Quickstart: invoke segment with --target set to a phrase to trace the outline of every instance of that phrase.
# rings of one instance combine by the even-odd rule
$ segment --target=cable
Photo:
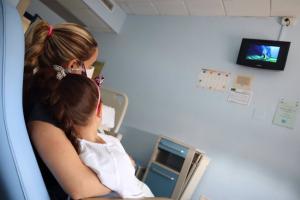
[[[283,30],[285,26],[283,25],[281,25],[280,31],[278,37],[278,39],[276,40],[280,41],[282,36]]]

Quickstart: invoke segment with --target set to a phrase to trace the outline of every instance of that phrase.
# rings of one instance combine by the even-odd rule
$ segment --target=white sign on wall
[[[299,101],[290,101],[283,99],[281,99],[278,104],[277,109],[274,116],[273,120],[273,124],[293,129],[295,125],[296,119],[297,114],[299,110]]]

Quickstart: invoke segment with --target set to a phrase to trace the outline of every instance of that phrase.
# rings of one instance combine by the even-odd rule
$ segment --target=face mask
[[[88,69],[86,69],[86,73],[88,78],[92,79],[92,78],[94,71],[95,68],[92,66]]]
[[[115,109],[111,107],[107,106],[103,104],[102,105],[101,122],[101,127],[104,129],[109,129],[114,128],[115,124]]]

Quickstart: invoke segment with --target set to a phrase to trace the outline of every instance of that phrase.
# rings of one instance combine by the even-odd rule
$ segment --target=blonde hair
[[[25,52],[24,75],[23,98],[23,105],[25,113],[25,118],[27,117],[29,104],[31,83],[34,77],[35,69],[39,69],[51,67],[54,65],[59,65],[65,67],[70,61],[75,59],[81,61],[85,61],[91,58],[95,52],[97,47],[97,42],[88,31],[79,25],[71,23],[63,23],[51,26],[46,21],[38,20],[30,26],[25,35]],[[49,32],[51,28],[53,28],[51,35]]]
[[[45,67],[49,67],[53,65],[64,65],[73,59],[77,59],[81,61],[86,61],[92,56],[95,51],[97,47],[97,42],[93,37],[87,30],[80,26],[76,24],[70,23],[64,23],[53,25],[53,30],[51,35],[48,34],[50,25],[46,21],[39,20],[30,26],[29,30],[25,33],[25,73],[33,73],[34,68],[38,67],[40,68]]]

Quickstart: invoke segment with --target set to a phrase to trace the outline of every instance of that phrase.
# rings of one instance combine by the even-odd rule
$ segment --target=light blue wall
[[[128,16],[120,35],[106,34],[97,34],[101,49],[100,58],[107,63],[104,69],[105,81],[105,86],[114,88],[128,94],[129,100],[129,107],[122,130],[128,133],[130,130],[160,134],[174,137],[205,151],[211,159],[211,163],[202,181],[194,194],[193,199],[198,200],[201,194],[213,200],[251,200],[255,199],[290,200],[300,200],[300,173],[299,169],[300,161],[300,129],[299,116],[295,129],[292,130],[272,125],[272,118],[279,98],[284,97],[292,99],[300,99],[300,93],[299,84],[300,64],[300,24],[285,31],[282,39],[292,41],[285,71],[281,72],[254,69],[239,66],[235,64],[242,37],[266,39],[277,39],[280,28],[277,18],[186,17],[156,17]],[[226,102],[228,93],[210,92],[196,87],[197,77],[202,67],[230,71],[233,75],[238,74],[252,75],[254,79],[253,89],[254,95],[250,106],[243,106]],[[132,136],[126,143],[141,143],[140,139]],[[253,118],[254,110],[257,117]]]
[[[29,6],[26,11],[33,15],[37,14],[43,19],[47,21],[48,23],[53,24],[65,22],[65,20],[59,16],[53,11],[51,10],[44,4],[41,1],[37,0],[31,0],[31,2]]]

